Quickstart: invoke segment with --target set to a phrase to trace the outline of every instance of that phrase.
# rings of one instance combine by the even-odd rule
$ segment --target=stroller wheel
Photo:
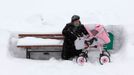
[[[100,54],[100,56],[99,61],[101,65],[106,64],[110,62],[110,57],[108,55],[104,54]]]
[[[107,51],[103,51],[102,54],[108,55],[110,57],[111,56],[109,52]]]
[[[83,57],[84,56],[80,56],[76,58],[76,62],[81,65],[85,64],[87,62],[87,58]]]

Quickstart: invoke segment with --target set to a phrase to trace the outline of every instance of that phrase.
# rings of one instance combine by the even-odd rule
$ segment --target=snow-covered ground
[[[0,0],[0,35],[1,33],[0,40],[0,75],[30,75],[28,74],[35,75],[71,75],[69,74],[76,75],[88,74],[97,75],[133,75],[134,73],[133,71],[134,67],[134,56],[133,54],[134,42],[133,38],[134,32],[133,28],[134,22],[133,23],[134,17],[134,13],[133,9],[134,5],[133,6],[134,1],[132,0]],[[56,60],[53,58],[49,60],[30,60],[22,58],[17,58],[13,56],[12,57],[11,50],[9,50],[10,46],[12,43],[10,41],[12,36],[16,36],[17,33],[54,33],[59,32],[59,34],[67,22],[70,22],[70,17],[75,14],[77,14],[81,16],[81,20],[83,24],[93,24],[114,25],[119,25],[123,26],[126,32],[124,37],[126,38],[124,47],[118,52],[112,55],[111,60],[112,58],[112,62],[108,64],[101,66],[97,61],[95,62],[90,62],[90,61],[86,64],[82,66],[81,66],[77,64],[72,61],[68,61]]]

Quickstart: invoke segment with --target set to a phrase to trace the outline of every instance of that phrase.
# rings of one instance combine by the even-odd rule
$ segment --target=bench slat
[[[43,51],[37,50],[39,51],[29,50],[29,52],[62,52],[60,50],[54,51],[45,51],[41,50]]]
[[[18,34],[19,38],[30,37],[34,37],[47,39],[60,39],[60,40],[64,39],[64,36],[61,34],[19,34],[19,36]]]
[[[18,36],[26,37],[29,36],[64,36],[61,34],[19,34]]]
[[[28,45],[24,46],[18,46],[16,47],[25,48],[33,48],[46,47],[63,47],[63,45]]]

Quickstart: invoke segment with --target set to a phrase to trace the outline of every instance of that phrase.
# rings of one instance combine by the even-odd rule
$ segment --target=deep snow
[[[0,40],[0,75],[30,75],[28,74],[35,75],[71,75],[69,74],[78,75],[86,74],[99,75],[133,75],[134,73],[133,71],[134,67],[134,57],[133,53],[134,43],[133,37],[134,33],[133,26],[134,13],[133,8],[133,0],[0,0],[0,35],[1,33]],[[123,26],[126,31],[125,35],[125,39],[126,38],[124,47],[118,52],[112,55],[111,60],[112,58],[112,62],[108,64],[101,66],[97,61],[95,62],[90,61],[86,64],[82,66],[81,66],[77,64],[72,61],[66,61],[56,60],[53,58],[49,60],[30,60],[22,58],[17,58],[13,56],[12,55],[10,48],[9,50],[11,43],[11,37],[16,37],[16,34],[21,33],[53,33],[61,31],[67,22],[70,22],[70,18],[73,14],[77,14],[81,16],[81,19],[82,23],[87,24],[94,24],[115,25],[119,25]],[[16,41],[16,38],[12,40]],[[91,58],[89,58],[93,60],[95,59]]]

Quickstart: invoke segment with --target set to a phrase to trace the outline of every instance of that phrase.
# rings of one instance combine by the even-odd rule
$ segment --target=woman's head
[[[80,17],[77,15],[73,15],[71,19],[71,21],[74,25],[78,26],[76,25],[80,25]]]

